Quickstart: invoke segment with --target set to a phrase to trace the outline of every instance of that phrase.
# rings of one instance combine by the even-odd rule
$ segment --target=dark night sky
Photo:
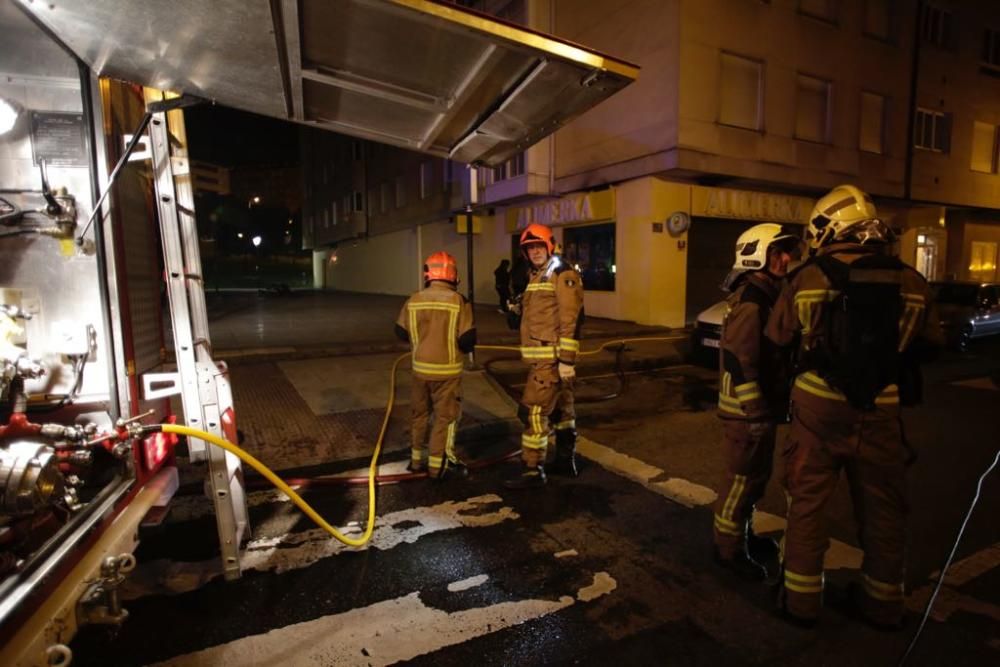
[[[298,127],[293,123],[269,118],[215,105],[203,105],[185,110],[186,125],[192,159],[230,167],[256,165],[278,166],[298,164]]]

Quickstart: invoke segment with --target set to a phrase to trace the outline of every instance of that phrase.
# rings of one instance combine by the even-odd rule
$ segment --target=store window
[[[805,75],[799,75],[797,81],[797,96],[795,138],[820,143],[827,143],[829,136],[829,116],[830,82],[821,79]]]
[[[973,241],[971,245],[969,272],[971,280],[982,282],[991,282],[995,280],[997,263],[997,250],[998,244],[995,242],[977,242]]]
[[[616,223],[607,224],[565,228],[563,234],[563,255],[582,276],[584,289],[590,291],[615,291],[616,263],[615,251],[616,239]]]
[[[861,106],[859,136],[859,147],[861,151],[879,154],[884,154],[885,119],[886,111],[885,97],[874,93],[861,92]]]
[[[756,60],[728,53],[721,53],[721,61],[719,110],[719,123],[732,126],[755,130],[761,129],[762,85],[763,64]]]

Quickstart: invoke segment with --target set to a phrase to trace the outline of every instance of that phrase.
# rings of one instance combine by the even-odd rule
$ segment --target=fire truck
[[[172,435],[137,430],[136,425],[175,421],[236,443],[236,419],[225,362],[214,359],[207,319],[183,110],[193,104],[217,104],[430,154],[472,166],[500,164],[635,80],[638,67],[578,45],[447,4],[422,0],[129,0],[0,0],[0,379],[0,665],[70,664],[70,639],[83,624],[121,625],[128,618],[116,591],[132,567],[143,524],[160,522],[179,483]],[[240,549],[250,532],[241,462],[232,452],[191,437],[184,453],[201,473],[216,514],[222,573],[229,580],[240,576]]]

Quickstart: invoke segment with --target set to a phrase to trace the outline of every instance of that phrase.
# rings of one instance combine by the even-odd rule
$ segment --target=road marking
[[[664,470],[584,437],[579,437],[577,448],[579,453],[610,471],[636,482],[650,490],[688,508],[712,505],[718,497],[715,491],[702,485],[680,478],[670,477],[664,481],[652,481],[669,475]],[[832,538],[824,560],[825,569],[860,569],[863,556],[862,550]],[[758,511],[754,515],[754,528],[761,533],[784,531],[787,522],[783,517]]]
[[[489,580],[488,575],[482,574],[459,581],[450,583],[447,587],[448,592],[458,592],[477,587]]]
[[[948,570],[945,580],[945,585],[959,587],[1000,566],[1000,543],[996,543],[969,556],[953,564]],[[930,573],[929,578],[934,581],[940,576],[940,570]]]
[[[576,556],[580,554],[574,549],[570,549],[555,553],[554,556],[556,558],[562,558]]]
[[[1000,543],[996,543],[969,556],[953,564],[949,569],[929,617],[940,622],[946,622],[957,610],[988,617],[1000,623],[1000,606],[979,600],[956,589],[969,583],[1000,566]],[[940,575],[940,570],[929,574],[930,583],[915,590],[907,600],[907,606],[911,611],[922,613]]]
[[[1000,389],[990,376],[970,379],[959,381],[955,381],[951,383],[952,385],[970,388],[994,391],[1000,391]]]
[[[649,489],[671,500],[687,507],[710,505],[715,502],[717,495],[714,490],[679,478],[670,478],[664,481],[655,482],[651,481],[663,477],[668,474],[663,470],[584,437],[578,437],[577,450],[582,456],[594,461],[610,471],[637,482]]]
[[[424,605],[419,591],[361,608],[283,627],[170,659],[157,665],[164,667],[205,667],[219,665],[387,665],[407,660],[558,612],[575,604],[595,600],[613,591],[618,584],[606,571],[594,574],[593,583],[577,591],[575,595],[563,595],[557,600],[528,599],[501,603],[449,613]]]
[[[500,506],[504,499],[494,494],[489,494],[462,501],[448,501],[434,506],[410,508],[377,517],[371,541],[359,549],[346,546],[318,528],[251,540],[240,557],[243,572],[256,570],[280,573],[305,567],[321,559],[344,552],[374,548],[385,551],[401,544],[410,544],[430,534],[452,529],[486,527],[521,518],[510,506]],[[140,564],[120,588],[123,599],[132,599],[152,594],[175,594],[193,591],[221,575],[218,558],[205,561],[185,562],[162,559]],[[353,523],[340,530],[347,535],[358,535],[364,531],[360,525]]]

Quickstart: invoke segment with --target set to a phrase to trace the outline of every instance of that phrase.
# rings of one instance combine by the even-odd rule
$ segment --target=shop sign
[[[805,224],[814,202],[806,198],[757,192],[715,188],[695,187],[691,213],[696,216],[795,223]]]
[[[574,223],[610,220],[614,218],[614,192],[610,189],[601,191],[571,195],[556,199],[548,199],[529,206],[511,208],[506,211],[506,222],[508,233],[523,229],[534,222],[550,226],[556,226]]]

